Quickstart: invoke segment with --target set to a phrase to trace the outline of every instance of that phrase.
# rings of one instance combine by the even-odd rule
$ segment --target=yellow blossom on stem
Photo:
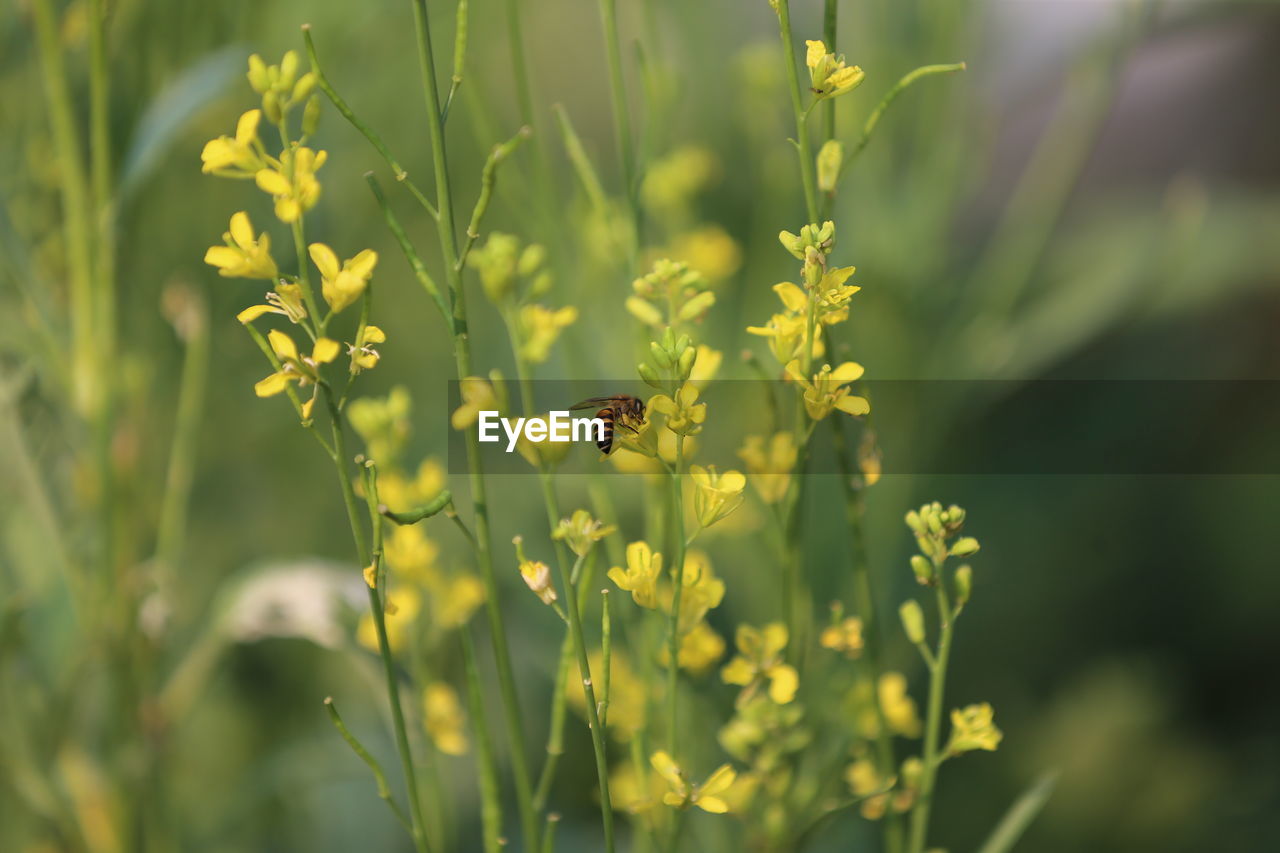
[[[394,654],[406,646],[412,626],[422,608],[422,600],[420,592],[412,586],[405,586],[388,595],[384,593],[386,627],[388,644]],[[379,649],[376,629],[372,615],[366,611],[362,614],[357,629],[357,639],[360,644],[375,652]]]
[[[665,751],[658,751],[651,756],[651,765],[672,789],[663,795],[663,803],[682,810],[695,806],[713,814],[722,814],[729,810],[728,804],[719,796],[731,787],[736,778],[736,773],[729,764],[723,764],[714,771],[699,785],[691,784],[686,774]]]
[[[994,711],[989,703],[971,704],[963,709],[954,709],[951,713],[952,731],[945,753],[950,756],[973,750],[995,751],[1004,734],[994,725]]]
[[[856,617],[848,617],[839,622],[824,629],[820,636],[820,644],[825,648],[842,653],[850,658],[858,658],[864,646],[863,629],[862,620]]]
[[[614,567],[609,570],[608,576],[619,589],[631,592],[633,599],[637,605],[650,609],[657,609],[657,583],[662,571],[662,554],[653,551],[645,541],[637,541],[629,544],[626,549],[627,567]]]
[[[759,435],[747,436],[738,454],[746,466],[751,483],[766,503],[776,503],[786,495],[790,484],[790,472],[794,469],[798,456],[793,432],[786,431],[775,434],[767,439]]]
[[[364,292],[378,260],[377,253],[369,249],[363,250],[352,258],[339,262],[338,257],[328,245],[313,242],[309,247],[310,257],[322,275],[322,295],[334,313],[340,312],[360,298]]]
[[[699,272],[710,282],[719,282],[728,278],[738,271],[742,261],[742,252],[737,242],[720,226],[712,224],[700,226],[678,236],[673,240],[670,254],[673,259],[687,263],[689,267]]]
[[[665,415],[667,428],[674,433],[693,435],[701,431],[706,415],[706,403],[695,403],[699,395],[698,389],[689,383],[685,383],[676,394],[675,398],[662,394],[656,395],[649,400],[648,409]]]
[[[525,583],[545,605],[549,605],[556,601],[558,596],[552,582],[550,569],[546,563],[524,559],[519,562],[519,570]]]
[[[703,344],[699,344],[696,348],[696,355],[694,365],[689,377],[689,382],[700,390],[704,389],[717,373],[723,360],[723,353]]]
[[[276,289],[267,293],[265,303],[251,306],[241,311],[237,316],[237,320],[243,324],[248,324],[265,314],[272,313],[283,315],[296,325],[307,316],[301,286],[281,280]],[[264,233],[263,240],[267,239]]]
[[[207,142],[202,151],[202,172],[224,177],[241,178],[251,178],[266,165],[259,151],[261,144],[258,138],[258,127],[261,117],[261,110],[255,109],[244,112],[238,120],[234,138],[223,135]]]
[[[322,151],[317,152],[304,146],[296,146],[281,153],[280,164],[258,170],[254,177],[259,188],[273,197],[275,204],[275,214],[283,223],[292,223],[298,220],[304,212],[314,207],[320,196],[321,186],[314,174],[324,165],[328,152]]]
[[[456,628],[466,624],[476,609],[485,602],[485,589],[481,580],[473,575],[464,573],[440,578],[432,587],[432,611],[435,626],[445,630]]]
[[[699,549],[689,549],[686,554],[682,575],[683,587],[681,597],[678,630],[682,635],[694,629],[704,618],[709,611],[721,604],[725,591],[724,581],[716,577],[707,554]],[[664,587],[662,598],[663,609],[669,613],[674,591]]]
[[[721,473],[717,472],[714,466],[704,467],[691,464],[689,472],[695,487],[693,504],[696,518],[702,527],[710,527],[736,510],[744,500],[743,491],[746,485],[746,478],[740,471],[732,470]]]
[[[421,525],[393,525],[384,541],[383,560],[398,577],[429,585],[437,575],[437,561],[439,557],[440,549],[423,531]]]
[[[468,751],[469,741],[466,729],[466,716],[456,691],[445,682],[430,682],[424,689],[422,701],[424,728],[438,750],[449,755],[462,755]]]
[[[607,730],[619,743],[627,743],[647,725],[647,706],[661,694],[661,688],[656,696],[652,686],[640,677],[622,650],[615,647],[611,652],[610,667],[610,687],[608,701]],[[571,705],[582,715],[586,714],[585,691],[581,679],[571,678],[565,682],[565,695]],[[604,667],[602,651],[596,650],[589,653],[589,668],[592,673],[603,673]]]
[[[804,376],[798,360],[793,360],[786,365],[786,373],[804,389],[804,403],[809,416],[816,421],[826,417],[835,409],[855,416],[867,414],[870,410],[869,402],[865,398],[854,395],[844,386],[860,378],[865,370],[855,362],[846,362],[835,368],[825,364],[811,379]]]
[[[553,310],[537,304],[523,306],[519,313],[519,323],[521,334],[521,354],[526,361],[534,364],[545,362],[549,355],[551,347],[559,337],[563,329],[574,323],[579,315],[576,307],[569,306]]]
[[[803,313],[790,312],[773,314],[765,326],[747,326],[746,331],[750,334],[770,338],[770,351],[781,365],[799,357],[807,335],[806,318]],[[820,337],[813,341],[813,354],[816,358],[824,353],[823,343]]]
[[[318,365],[334,361],[341,349],[337,341],[323,337],[317,339],[309,356],[301,355],[294,341],[286,334],[277,330],[272,330],[267,333],[269,343],[281,363],[281,369],[255,384],[255,394],[260,397],[268,397],[283,392],[289,382],[297,382],[301,387],[318,381]]]
[[[918,715],[916,703],[907,692],[907,679],[899,672],[886,672],[878,680],[877,694],[883,716],[888,727],[894,733],[913,738],[919,736],[922,726]]]
[[[604,525],[601,521],[594,519],[586,509],[578,509],[568,518],[562,519],[552,533],[552,539],[566,542],[571,550],[578,556],[585,556],[597,542],[616,531],[616,526]]]
[[[786,704],[793,700],[798,687],[798,672],[783,661],[782,652],[786,647],[789,637],[785,623],[775,622],[758,629],[749,625],[739,625],[735,640],[739,652],[722,671],[722,679],[729,684],[742,685],[744,689],[739,698],[740,703],[748,701],[766,682],[768,696],[777,704]]]
[[[463,430],[476,423],[481,411],[492,411],[500,409],[494,387],[489,380],[479,377],[468,377],[460,380],[459,387],[462,403],[451,416],[451,426],[456,430]]]
[[[884,816],[889,802],[889,794],[884,790],[889,786],[879,774],[874,762],[866,758],[860,758],[848,766],[845,773],[845,778],[852,794],[856,797],[861,798],[860,811],[863,817],[869,820],[878,820]]]
[[[240,211],[231,216],[228,232],[223,235],[225,245],[209,247],[205,255],[205,263],[217,267],[221,276],[231,277],[274,280],[278,275],[277,267],[270,253],[270,236],[265,232],[256,237],[250,220],[246,212]]]
[[[812,91],[818,99],[838,96],[854,89],[863,81],[865,74],[859,66],[847,66],[843,57],[837,58],[834,54],[828,53],[824,41],[810,40],[806,42],[807,47],[806,64],[809,70]]]
[[[348,352],[351,358],[351,373],[358,373],[362,370],[374,368],[379,362],[380,354],[375,345],[385,342],[386,338],[385,332],[378,326],[369,324],[364,326],[360,329],[355,342],[349,345]]]
[[[717,664],[723,657],[726,647],[725,640],[704,621],[699,621],[692,629],[683,634],[677,657],[679,667],[695,675],[704,674]],[[665,646],[659,650],[659,662],[664,666],[669,666],[669,651]]]

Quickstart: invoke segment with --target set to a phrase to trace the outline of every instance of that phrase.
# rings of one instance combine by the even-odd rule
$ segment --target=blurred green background
[[[337,611],[337,635],[254,639],[224,615],[244,603],[243,582],[264,567],[348,569],[349,541],[331,471],[282,406],[255,400],[251,385],[267,371],[233,314],[260,297],[257,284],[220,279],[200,259],[239,208],[268,223],[266,197],[200,174],[199,149],[253,103],[242,74],[247,54],[301,50],[300,24],[309,22],[331,81],[426,186],[431,167],[408,3],[109,2],[110,132],[118,187],[118,351],[110,355],[119,400],[104,444],[78,419],[58,378],[66,333],[61,206],[30,0],[0,10],[0,525],[0,850],[122,850],[94,843],[93,790],[138,798],[175,850],[410,850],[319,705],[332,694],[366,744],[390,761],[373,658],[349,639],[355,612]],[[898,379],[1274,379],[1280,369],[1280,118],[1274,84],[1280,13],[1272,3],[852,0],[840,4],[839,50],[867,71],[868,83],[840,101],[839,134],[848,141],[891,81],[919,64],[967,60],[968,73],[925,80],[902,96],[842,185],[835,207],[841,263],[856,263],[862,288],[843,341],[872,377]],[[886,608],[912,593],[903,511],[928,499],[962,503],[983,546],[976,590],[956,646],[949,703],[991,700],[1006,738],[1000,749],[943,770],[933,840],[953,851],[974,849],[1014,797],[1048,767],[1062,770],[1058,789],[1019,849],[1045,851],[1268,850],[1280,830],[1280,689],[1272,676],[1280,649],[1280,574],[1272,541],[1280,491],[1276,477],[888,476],[868,492],[868,549]],[[765,0],[623,2],[620,23],[642,170],[685,145],[712,152],[715,175],[698,194],[694,222],[719,224],[742,248],[741,268],[720,285],[704,340],[726,354],[725,376],[747,376],[735,353],[760,344],[742,331],[775,310],[771,285],[795,274],[775,235],[804,219],[776,23]],[[582,311],[541,378],[591,379],[633,375],[627,277],[601,253],[550,107],[563,104],[612,194],[619,187],[599,15],[587,0],[535,0],[522,4],[541,136],[505,169],[487,226],[548,244],[560,300]],[[377,318],[390,338],[364,393],[406,385],[415,399],[410,459],[444,452],[450,343],[382,223],[361,175],[390,176],[367,143],[328,109],[317,142],[331,154],[309,230],[347,255],[366,245],[379,251]],[[469,73],[448,130],[461,207],[468,210],[487,149],[520,126],[500,0],[472,0]],[[182,545],[161,588],[151,573],[185,357],[170,319],[197,306],[207,299],[209,353]],[[530,743],[539,755],[560,632],[510,571],[503,574]],[[771,570],[737,532],[706,541],[730,592],[715,618],[722,631],[770,616]],[[87,589],[138,604],[146,649],[121,659],[111,653],[112,624],[85,627],[58,563],[98,565],[114,567]],[[553,796],[565,849],[595,849],[594,770],[584,729],[573,720],[568,757]],[[815,477],[809,569],[821,601],[838,592],[848,557],[837,481]],[[535,480],[511,476],[493,484],[498,564],[515,566],[508,542],[516,532],[547,548]],[[56,4],[77,116],[86,110],[86,3]],[[476,790],[470,758],[442,757],[462,850],[479,843]],[[479,365],[513,375],[499,320],[477,296],[473,331]],[[96,452],[112,459],[114,534],[103,541],[84,467]],[[948,423],[982,415],[942,402],[895,442],[921,442],[947,454]],[[613,485],[628,538],[639,537],[639,480],[619,477]],[[437,262],[427,219],[398,196],[393,203],[431,265]],[[1106,432],[1119,425],[1084,397],[1063,428]],[[832,822],[810,849],[846,849],[861,831],[853,816]],[[821,3],[797,0],[793,14],[798,38],[819,37]],[[549,164],[555,208],[540,208],[533,191],[536,157]],[[688,224],[652,216],[646,244],[661,248]],[[152,707],[177,678],[186,704],[174,719]],[[1243,416],[1235,403],[1184,413],[1209,425]],[[431,4],[442,34],[451,31],[453,3]],[[920,678],[915,654],[903,648],[889,662]],[[566,483],[563,506],[582,501],[585,484]],[[265,615],[266,635],[297,623]],[[69,809],[84,838],[62,831]]]

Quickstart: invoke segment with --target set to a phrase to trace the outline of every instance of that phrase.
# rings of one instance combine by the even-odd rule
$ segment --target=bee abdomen
[[[605,408],[598,411],[596,417],[601,419],[604,423],[601,436],[596,441],[598,448],[603,454],[608,455],[611,449],[614,435],[614,414],[612,408]]]

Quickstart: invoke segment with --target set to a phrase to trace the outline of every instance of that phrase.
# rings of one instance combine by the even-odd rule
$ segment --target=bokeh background
[[[242,73],[247,54],[302,49],[299,25],[309,22],[333,84],[426,184],[430,161],[408,4],[227,0],[217,3],[109,2],[110,129],[118,191],[118,351],[109,356],[119,402],[104,446],[80,422],[56,377],[67,345],[61,209],[30,0],[0,10],[0,850],[123,850],[99,844],[115,796],[145,796],[147,818],[180,850],[409,850],[358,763],[332,730],[319,702],[333,694],[366,744],[391,760],[371,655],[351,640],[354,612],[237,623],[228,610],[322,595],[299,580],[243,591],[263,571],[345,570],[350,546],[331,470],[284,408],[252,397],[264,364],[233,315],[260,295],[253,284],[220,279],[200,261],[237,208],[268,221],[266,198],[200,174],[199,149],[253,102]],[[1280,11],[1271,3],[1069,0],[851,0],[840,5],[839,49],[867,71],[868,83],[840,101],[840,135],[849,140],[885,88],[917,64],[967,60],[967,73],[923,81],[898,100],[842,187],[835,208],[842,262],[857,264],[862,289],[844,342],[872,377],[887,379],[1275,379],[1280,368],[1280,119],[1275,90]],[[1060,768],[1058,788],[1019,849],[1043,851],[1267,851],[1280,830],[1280,692],[1275,677],[1280,580],[1273,538],[1280,488],[1275,476],[1178,476],[887,476],[868,493],[868,547],[886,608],[912,592],[903,511],[931,498],[963,504],[982,545],[976,594],[959,631],[948,701],[992,701],[1006,736],[1000,750],[943,770],[933,839],[953,851],[973,850],[1012,800],[1046,768]],[[750,375],[734,356],[759,342],[742,331],[773,311],[770,285],[795,274],[775,235],[804,219],[776,21],[766,2],[645,0],[619,10],[642,170],[691,145],[713,158],[688,223],[651,213],[647,244],[659,250],[691,224],[721,227],[741,250],[705,328],[705,341],[726,353],[726,375]],[[602,250],[550,109],[563,104],[612,193],[619,187],[599,15],[587,0],[537,0],[522,5],[541,136],[505,169],[488,226],[548,244],[560,299],[582,311],[541,378],[627,378],[634,363],[624,277]],[[361,174],[386,169],[360,136],[327,110],[318,142],[331,153],[312,230],[337,245],[378,249],[378,318],[390,337],[367,393],[407,386],[415,401],[410,458],[444,453],[451,345],[381,222]],[[461,205],[468,208],[487,149],[519,127],[500,0],[472,0],[470,67],[449,131]],[[503,578],[530,743],[539,751],[560,630],[509,571]],[[162,589],[152,577],[178,400],[198,382],[189,505]],[[772,575],[740,528],[706,543],[731,591],[717,616],[723,628],[769,615]],[[80,621],[62,564],[97,567],[105,550],[110,573],[89,582],[90,595],[135,602],[151,638],[141,654],[112,656],[113,625]],[[594,767],[578,722],[554,796],[566,849],[595,849]],[[839,591],[848,550],[835,478],[815,478],[809,569],[819,596]],[[493,486],[499,565],[511,564],[510,535],[545,542],[536,480],[509,476]],[[54,4],[78,116],[86,109],[86,3]],[[986,417],[961,401],[940,400],[893,441],[947,453],[951,424]],[[476,843],[479,819],[470,758],[443,758],[462,850]],[[83,468],[96,452],[112,458],[114,534],[104,542]],[[512,372],[498,319],[476,298],[474,333],[480,366]],[[173,322],[207,304],[207,375],[201,378]],[[1061,416],[1063,429],[1099,432],[1126,428],[1086,394]],[[1181,414],[1208,427],[1247,417],[1248,403],[1225,392],[1220,403]],[[846,849],[861,831],[853,816],[832,822],[810,849]],[[625,526],[638,526],[639,480],[619,477],[614,486]],[[796,0],[797,37],[819,37],[821,3]],[[397,209],[433,264],[429,223],[400,199]],[[555,215],[535,201],[535,157],[549,164]],[[181,716],[147,721],[166,690],[182,693]],[[889,662],[920,678],[913,652],[902,648]],[[431,4],[442,33],[451,28],[453,3]],[[145,765],[150,787],[114,787]]]

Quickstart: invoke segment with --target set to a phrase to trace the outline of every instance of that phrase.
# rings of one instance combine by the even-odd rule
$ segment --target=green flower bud
[[[972,569],[970,565],[966,564],[957,568],[954,579],[955,585],[957,606],[963,606],[969,601],[972,587]]]
[[[314,134],[318,126],[321,114],[321,104],[318,95],[312,95],[308,100],[303,112],[302,127],[303,135],[308,137]]]
[[[689,348],[681,352],[678,363],[678,371],[681,382],[687,381],[690,375],[697,357],[697,350],[693,348]]]
[[[248,80],[252,88],[259,94],[265,93],[270,86],[270,80],[266,65],[260,55],[252,54],[248,61]]]
[[[542,296],[549,292],[553,283],[553,279],[552,274],[548,271],[543,271],[534,277],[529,286],[527,293],[530,298],[537,298]]]
[[[804,260],[804,243],[802,238],[788,231],[783,230],[779,234],[779,240],[783,247],[795,257],[800,260]]]
[[[925,641],[924,615],[919,603],[913,599],[909,599],[900,606],[899,613],[904,630],[909,640],[914,644],[919,644]]]
[[[819,190],[826,193],[834,192],[843,160],[843,145],[837,140],[831,139],[824,143],[817,156],[817,180]]]
[[[517,270],[521,276],[528,277],[540,269],[546,259],[546,249],[540,244],[531,244],[522,251],[517,264]]]
[[[648,385],[660,391],[665,390],[665,385],[654,369],[648,362],[637,364],[637,371],[642,380]]]
[[[915,510],[911,510],[906,513],[905,522],[912,531],[918,534],[924,534],[924,526],[920,514]]]
[[[293,87],[291,99],[293,103],[297,103],[301,102],[309,96],[315,89],[317,82],[317,75],[313,72],[308,72],[301,77]]]
[[[294,84],[297,72],[299,59],[296,51],[290,50],[285,53],[280,65],[280,74],[278,82],[280,89],[291,89]]]
[[[980,548],[978,540],[972,537],[963,537],[955,542],[950,551],[950,556],[961,557],[965,557],[970,556],[978,552]]]
[[[689,299],[677,312],[677,318],[682,321],[691,321],[706,313],[715,302],[716,298],[714,292],[705,291]]]
[[[264,114],[271,123],[278,124],[283,120],[283,110],[281,106],[279,98],[275,90],[269,90],[263,94],[262,101],[262,105]]]
[[[650,349],[651,356],[656,366],[664,368],[671,368],[674,364],[674,358],[668,349],[662,346],[657,342],[650,342]]]
[[[922,555],[917,554],[911,556],[910,563],[911,567],[918,583],[925,585],[930,585],[934,579],[934,568],[932,563]]]

